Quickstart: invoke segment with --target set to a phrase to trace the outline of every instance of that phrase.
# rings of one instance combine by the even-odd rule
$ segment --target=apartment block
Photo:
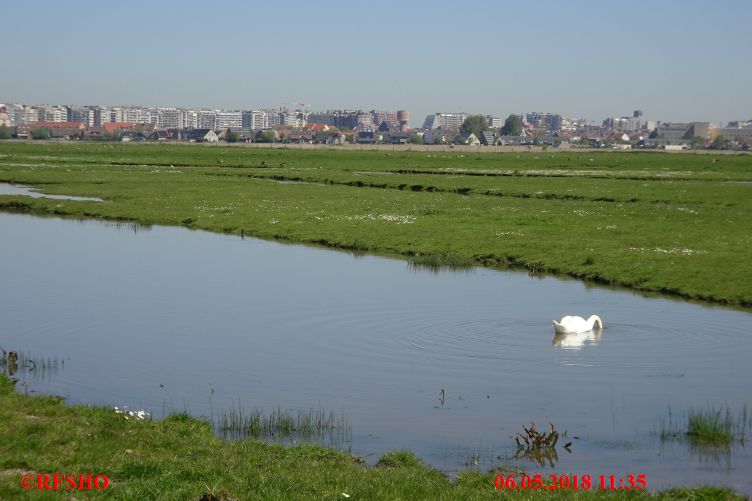
[[[15,110],[15,126],[30,125],[34,124],[39,121],[39,114],[37,109],[31,107],[23,106]]]
[[[242,111],[226,111],[218,110],[215,115],[215,129],[226,129],[224,128],[238,129],[242,128]]]
[[[468,116],[468,113],[437,113],[427,116],[422,127],[429,130],[440,129],[458,130]]]
[[[184,116],[182,110],[175,108],[158,108],[158,114],[157,125],[161,128],[184,128]]]

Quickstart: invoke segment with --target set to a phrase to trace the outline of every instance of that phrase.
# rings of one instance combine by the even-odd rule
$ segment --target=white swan
[[[553,320],[553,325],[557,333],[565,334],[576,333],[582,333],[592,331],[597,324],[598,331],[603,329],[603,324],[601,318],[597,315],[592,315],[586,320],[578,316],[566,316],[562,318],[560,322]]]

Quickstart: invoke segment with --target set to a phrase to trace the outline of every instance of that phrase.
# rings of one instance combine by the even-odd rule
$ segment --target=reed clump
[[[322,409],[290,410],[278,408],[268,413],[258,409],[247,410],[238,404],[220,414],[217,424],[218,431],[226,438],[249,438],[275,440],[282,440],[321,441],[325,439],[339,443],[351,441],[351,425],[344,415]]]
[[[662,421],[660,436],[661,440],[681,439],[685,438],[694,444],[716,446],[729,446],[735,442],[742,444],[746,442],[747,436],[752,424],[752,418],[745,404],[740,411],[734,413],[729,406],[717,408],[711,406],[704,408],[690,408],[687,413],[686,425],[682,426],[674,422],[670,408],[668,419]]]
[[[444,253],[420,255],[412,257],[409,261],[409,266],[411,269],[437,271],[447,270],[454,271],[469,270],[478,264],[471,259],[448,252]]]

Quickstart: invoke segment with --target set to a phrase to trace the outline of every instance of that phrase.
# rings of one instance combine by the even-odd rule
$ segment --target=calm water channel
[[[197,416],[211,416],[240,405],[248,409],[327,409],[346,416],[352,428],[352,440],[343,447],[373,462],[384,450],[411,449],[427,463],[450,473],[469,468],[489,469],[503,463],[551,473],[551,466],[511,457],[517,451],[511,436],[532,421],[542,428],[549,420],[572,441],[571,454],[559,446],[555,470],[575,474],[646,474],[649,488],[712,483],[752,494],[752,447],[739,445],[719,450],[696,449],[682,440],[662,442],[658,434],[671,406],[674,421],[685,423],[687,408],[728,405],[735,411],[752,402],[752,314],[599,288],[553,278],[535,279],[521,273],[476,269],[465,272],[436,272],[412,269],[403,261],[171,228],[121,225],[0,213],[0,346],[56,360],[46,374],[20,373],[31,391],[64,395],[69,401],[147,409],[157,418],[167,411],[186,410]],[[606,326],[601,337],[555,339],[551,321],[567,314],[587,315],[599,313]]]

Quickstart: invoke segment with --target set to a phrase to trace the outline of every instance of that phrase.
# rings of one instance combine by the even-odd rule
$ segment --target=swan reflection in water
[[[556,333],[553,338],[552,344],[555,348],[574,349],[581,349],[586,345],[593,345],[598,343],[602,337],[602,333],[601,329],[591,330],[591,331],[575,333]]]

